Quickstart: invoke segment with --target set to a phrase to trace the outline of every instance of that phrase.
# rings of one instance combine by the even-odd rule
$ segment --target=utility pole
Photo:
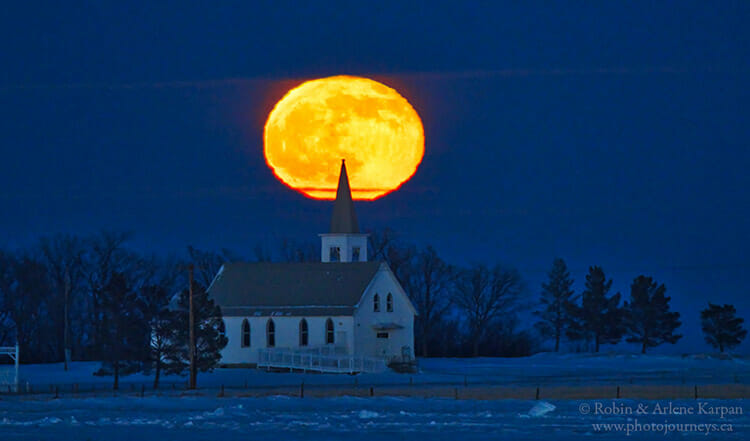
[[[195,335],[194,316],[193,293],[193,275],[194,267],[193,263],[188,265],[189,279],[189,352],[190,370],[189,389],[196,389],[196,354]]]

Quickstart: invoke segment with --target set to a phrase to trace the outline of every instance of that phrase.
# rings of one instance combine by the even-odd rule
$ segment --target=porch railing
[[[337,354],[334,348],[314,348],[301,350],[280,348],[266,348],[259,350],[258,368],[300,370],[305,371],[329,373],[347,373],[351,374],[363,372],[372,373],[383,372],[387,370],[386,361],[379,358],[356,356],[348,354]]]

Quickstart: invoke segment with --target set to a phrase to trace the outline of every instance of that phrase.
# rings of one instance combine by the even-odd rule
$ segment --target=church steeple
[[[354,234],[359,233],[358,223],[354,207],[344,159],[342,159],[338,184],[331,222],[330,231],[331,234]]]
[[[349,184],[345,163],[342,159],[339,179],[330,227],[330,232],[326,234],[320,234],[321,240],[321,262],[367,262],[367,234],[360,233]]]

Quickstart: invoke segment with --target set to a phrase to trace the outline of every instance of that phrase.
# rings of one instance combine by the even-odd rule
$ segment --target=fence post
[[[58,399],[59,397],[59,392],[57,384],[56,386],[55,384],[54,389],[55,397],[53,398]]]
[[[304,381],[302,381],[300,385],[300,398],[304,398]]]
[[[140,396],[142,398],[144,397],[145,387],[142,383],[141,385]]]
[[[224,385],[222,384],[220,388],[220,391],[218,396],[220,397],[224,397],[225,395],[224,389]]]
[[[371,386],[369,390],[370,397],[373,397],[374,395],[374,388]]]
[[[620,397],[620,387],[618,384],[616,392],[616,398],[619,399]]]
[[[694,385],[694,398],[697,399],[698,399],[698,389],[697,385]]]
[[[537,385],[536,390],[535,399],[538,400],[539,400],[540,396],[540,387],[538,386]]]
[[[457,400],[459,399],[458,392],[458,388],[454,388],[454,399]]]

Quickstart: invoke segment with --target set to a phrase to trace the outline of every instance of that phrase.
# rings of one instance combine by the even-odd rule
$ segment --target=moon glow
[[[275,106],[269,115],[264,131],[264,152],[267,163],[277,177],[288,186],[312,198],[319,199],[334,199],[342,159],[345,159],[353,199],[373,200],[395,190],[415,173],[424,153],[424,133],[421,119],[408,101],[391,88],[368,78],[345,76],[335,76],[305,82],[289,91]]]

